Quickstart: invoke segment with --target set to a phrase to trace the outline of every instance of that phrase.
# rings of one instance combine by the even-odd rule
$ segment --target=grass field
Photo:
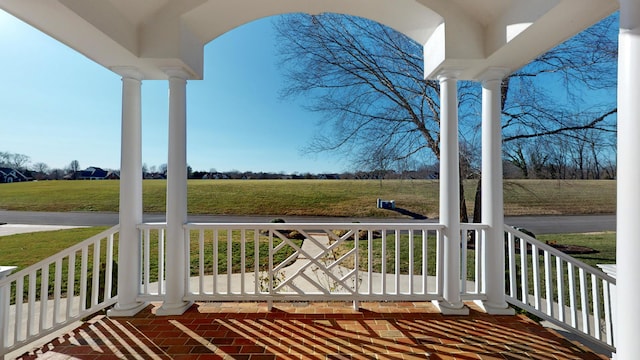
[[[432,218],[438,216],[439,184],[437,180],[208,180],[189,180],[188,185],[188,212],[194,214],[277,215],[368,217],[402,217],[400,213],[376,208],[376,199],[395,200],[397,208]],[[615,214],[616,181],[562,180],[506,180],[504,186],[505,215],[598,214]],[[96,211],[117,212],[119,199],[119,181],[42,181],[25,183],[0,184],[0,209],[11,210],[54,211]],[[166,180],[146,180],[143,184],[144,212],[165,212]],[[472,213],[476,181],[470,180],[465,182],[465,196],[469,213]]]
[[[386,217],[403,216],[396,212],[376,208],[376,198],[393,199],[399,208],[432,218],[438,215],[439,181],[417,180],[388,180],[382,181],[342,180],[192,180],[188,184],[188,211],[193,214],[270,215],[274,216],[291,215],[367,217]],[[505,185],[505,215],[592,214],[615,214],[615,181],[506,180]],[[118,212],[119,181],[44,181],[0,185],[0,209],[40,211],[99,211]],[[0,264],[23,267],[32,264],[73,244],[100,232],[104,228],[89,228],[72,230],[18,235],[3,237],[0,242]],[[600,253],[580,259],[590,264],[615,262],[615,234],[541,235],[540,240],[587,246],[597,249]],[[144,212],[165,212],[166,181],[148,180],[143,182]],[[468,181],[465,185],[465,196],[470,214],[472,212],[476,181]]]

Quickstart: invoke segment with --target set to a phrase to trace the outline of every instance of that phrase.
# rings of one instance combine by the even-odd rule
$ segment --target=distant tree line
[[[553,147],[537,142],[523,143],[505,152],[504,163],[504,177],[511,179],[616,179],[616,165],[613,157],[608,152],[614,146],[596,142],[577,141],[574,143],[565,141]],[[439,179],[439,165],[436,161],[430,164],[389,162],[388,166],[366,167],[338,173],[284,172],[263,172],[231,170],[222,172],[212,168],[208,171],[194,170],[188,165],[187,173],[189,179],[369,179]],[[74,160],[65,168],[51,168],[43,162],[31,163],[28,155],[0,151],[0,168],[9,168],[16,169],[32,180],[74,180],[82,170],[78,161]],[[466,178],[480,178],[478,152],[462,148],[461,155],[461,169]],[[144,164],[142,168],[143,179],[166,179],[167,165],[151,166]]]

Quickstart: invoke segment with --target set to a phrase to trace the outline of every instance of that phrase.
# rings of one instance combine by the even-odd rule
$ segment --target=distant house
[[[86,169],[79,172],[77,176],[77,180],[97,180],[114,179],[118,179],[120,178],[118,173],[110,171],[108,171],[98,167],[90,167]]]
[[[8,183],[28,181],[29,179],[23,174],[19,171],[15,169],[9,168],[0,168],[0,183]]]
[[[340,180],[340,175],[338,174],[320,174],[316,177],[319,179]]]
[[[166,179],[166,174],[157,172],[152,172],[154,173],[147,173],[143,174],[143,179]]]
[[[212,172],[203,175],[202,179],[229,179],[229,176],[226,174],[218,172]]]

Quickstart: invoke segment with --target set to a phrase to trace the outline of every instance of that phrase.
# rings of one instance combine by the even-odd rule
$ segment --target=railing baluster
[[[165,270],[164,272],[165,264],[165,228],[159,230],[158,239],[158,295],[165,294]]]
[[[114,237],[111,233],[107,238],[106,244],[105,267],[105,278],[104,301],[112,298],[111,293],[112,295],[112,286],[113,278],[112,274],[113,268],[113,243]]]
[[[554,312],[553,309],[553,294],[552,279],[553,275],[552,271],[551,258],[550,259],[551,254],[545,250],[544,255],[544,259],[545,291],[547,314],[552,317]]]
[[[69,256],[68,266],[67,296],[67,305],[66,310],[65,321],[72,317],[72,313],[75,294],[75,256],[76,254],[74,250]]]
[[[204,292],[205,263],[204,238],[204,229],[200,229],[199,232],[198,242],[199,260],[199,273],[198,271],[199,277],[198,282],[199,286],[198,291],[199,294],[203,294]]]
[[[84,245],[81,252],[81,260],[80,283],[80,304],[79,308],[81,312],[86,309],[87,284],[87,278],[88,248]]]
[[[528,286],[528,277],[527,244],[524,238],[520,238],[520,253],[521,257],[520,261],[521,271],[521,290],[522,302],[529,305],[529,301],[528,297],[529,293]]]
[[[354,235],[354,279],[354,288],[355,294],[360,294],[359,273],[359,261],[360,257],[359,252],[359,241],[360,243],[359,235],[359,231],[356,231]],[[356,312],[359,308],[359,303],[356,297],[353,303],[353,307]]]
[[[15,305],[16,303],[15,312],[15,323],[14,342],[23,341],[25,338],[22,333],[23,331],[22,323],[23,325],[23,313],[24,291],[24,277],[20,276],[16,281],[16,286]]]
[[[395,244],[394,248],[395,262],[394,269],[395,267],[395,278],[394,282],[395,294],[399,295],[401,291],[400,286],[400,248],[401,246],[400,231],[396,229],[394,233],[395,237]]]
[[[564,279],[563,262],[560,257],[556,257],[556,270],[557,276],[556,283],[557,281],[558,303],[558,321],[565,322],[565,314],[564,283]]]
[[[260,230],[255,228],[254,233],[254,258],[255,256],[254,263],[254,294],[259,294],[259,274],[260,268],[259,264],[260,260]]]
[[[268,277],[267,281],[268,287],[267,292],[269,295],[273,295],[273,272],[274,264],[273,260],[274,255],[273,248],[273,230],[269,231],[268,261],[268,265],[267,274]],[[268,310],[272,310],[272,301],[270,296],[268,303]]]
[[[218,255],[219,247],[219,236],[218,229],[214,229],[213,238],[213,294],[219,294],[218,283],[218,269],[219,253]]]
[[[581,301],[582,321],[583,331],[587,334],[591,334],[590,327],[589,315],[590,311],[588,301],[588,291],[585,271],[583,268],[579,268],[580,294]]]
[[[240,294],[244,294],[245,292],[245,277],[246,255],[246,233],[245,229],[241,229],[240,233],[241,239],[240,243],[241,249],[241,266],[240,264],[241,276],[240,280],[241,282],[240,289]]]
[[[36,309],[35,310],[36,292],[36,280],[37,276],[36,271],[29,272],[28,297],[28,303],[27,326],[27,337],[28,337],[34,334],[34,324]]]
[[[381,261],[381,285],[382,287],[381,294],[387,294],[386,286],[387,280],[386,282],[387,272],[387,266],[386,243],[386,229],[383,229],[381,233],[382,233],[382,238],[381,242],[382,246],[381,253],[382,258]]]
[[[99,303],[98,299],[100,278],[100,239],[94,243],[93,254],[93,270],[91,302],[91,308]]]
[[[595,274],[591,274],[592,298],[593,310],[593,314],[594,324],[593,322],[594,335],[598,341],[602,339],[601,329],[600,306],[599,292],[597,278]]]
[[[480,294],[482,290],[484,281],[483,264],[482,262],[486,239],[485,240],[486,235],[484,230],[479,231],[477,230],[470,230],[473,232],[475,244],[474,243],[475,255],[475,293]]]
[[[373,235],[372,230],[368,230],[367,235],[368,244],[367,242],[368,250],[368,264],[367,268],[368,276],[368,294],[373,294]]]
[[[408,230],[409,236],[409,257],[408,272],[409,276],[408,280],[409,280],[408,284],[409,288],[407,294],[412,294],[414,293],[413,289],[414,277],[414,236],[413,230],[409,229],[411,230]]]
[[[509,274],[510,296],[516,299],[518,295],[517,292],[517,277],[516,262],[515,241],[515,237],[512,233],[508,233],[508,241],[509,263]]]
[[[612,310],[611,294],[610,289],[611,291],[611,284],[607,281],[603,279],[602,282],[604,303],[605,319],[605,328],[606,342],[609,344],[615,345],[614,343],[612,315]]]
[[[227,232],[227,272],[226,276],[227,282],[227,294],[231,294],[232,293],[231,289],[231,285],[232,265],[233,256],[232,252],[233,248],[232,239],[232,234],[230,229],[228,229]]]
[[[150,249],[151,235],[150,237],[151,229],[145,229],[142,233],[143,255],[143,265],[142,269],[143,273],[143,294],[149,294],[150,274],[150,266],[151,262],[150,257]]]
[[[460,250],[461,248],[460,261],[461,268],[460,272],[459,287],[461,294],[467,294],[466,287],[466,283],[468,267],[468,262],[467,258],[468,246],[467,231],[464,227],[459,231],[461,232],[460,241]]]
[[[574,266],[570,263],[567,263],[568,275],[569,297],[570,302],[571,320],[571,326],[575,328],[577,327],[577,314],[576,295]]]
[[[0,286],[0,350],[1,350],[7,347],[9,342],[9,323],[10,313],[11,283],[7,283],[6,285]]]
[[[183,236],[185,240],[186,247],[183,255],[184,257],[184,263],[186,267],[186,271],[184,273],[185,293],[188,294],[193,294],[191,287],[191,283],[190,279],[192,271],[191,260],[191,230],[183,227]]]
[[[534,307],[539,310],[541,309],[540,298],[541,298],[540,291],[541,288],[540,281],[539,254],[537,246],[535,244],[531,244],[531,252],[532,272],[533,280],[534,302]]]
[[[427,295],[428,291],[428,230],[421,230],[422,238],[422,248],[421,246],[422,254],[422,295]]]
[[[54,285],[53,320],[53,325],[60,323],[59,317],[61,297],[62,277],[62,267],[63,265],[62,258],[58,258],[55,263]]]
[[[47,323],[48,301],[49,279],[49,266],[43,266],[41,273],[40,294],[40,318],[38,330],[39,334],[42,330],[47,328]]]
[[[436,281],[437,287],[436,292],[438,296],[443,296],[444,282],[443,273],[444,275],[444,256],[443,252],[444,246],[444,234],[442,230],[437,230],[436,261]]]

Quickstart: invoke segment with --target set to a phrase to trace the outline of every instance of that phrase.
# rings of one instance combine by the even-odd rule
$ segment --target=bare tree
[[[439,160],[439,87],[436,82],[423,80],[423,48],[408,38],[380,24],[360,18],[334,14],[310,15],[294,14],[281,17],[274,24],[277,33],[282,66],[288,81],[282,93],[284,97],[304,97],[307,109],[324,114],[319,135],[307,151],[338,151],[360,162],[373,161],[372,149],[400,160],[431,151]],[[614,15],[545,54],[504,80],[502,88],[503,134],[505,142],[516,141],[523,143],[528,139],[553,137],[579,139],[575,131],[584,129],[614,133],[615,129],[614,116],[616,112],[615,103],[584,101],[588,91],[605,92],[615,85],[616,19]],[[459,82],[460,131],[477,132],[481,105],[479,85],[469,82]],[[507,149],[508,157],[521,160],[520,169],[527,169],[526,161],[535,161],[534,171],[541,172],[550,155],[538,153],[533,159],[517,153],[509,154]]]
[[[69,166],[69,170],[74,173],[79,171],[80,169],[79,161],[77,160],[72,160]]]
[[[71,175],[74,180],[77,179],[78,173],[80,170],[80,165],[78,160],[72,160],[69,166],[69,171],[71,174]]]
[[[8,166],[10,162],[11,157],[11,153],[7,152],[0,151],[0,166]]]
[[[313,16],[296,14],[282,17],[275,25],[279,40],[282,61],[289,83],[283,91],[284,96],[309,95],[311,100],[306,102],[308,109],[325,114],[324,129],[309,148],[310,152],[327,151],[341,151],[350,156],[367,161],[372,147],[378,148],[386,154],[393,154],[402,159],[427,149],[439,156],[439,87],[436,81],[422,81],[423,62],[421,46],[402,35],[382,25],[359,18],[332,14]]]

